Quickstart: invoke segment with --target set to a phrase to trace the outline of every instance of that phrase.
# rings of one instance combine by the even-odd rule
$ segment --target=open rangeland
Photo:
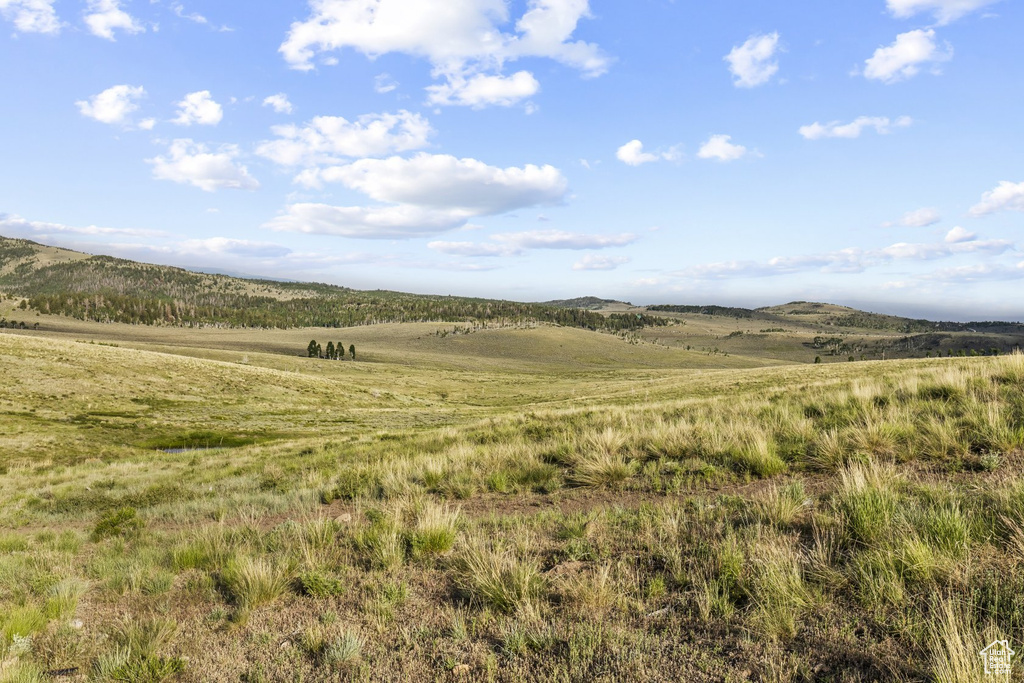
[[[0,332],[0,681],[321,681],[346,680],[759,681],[983,681],[978,651],[993,640],[1018,636],[1024,620],[1024,355],[766,367],[767,361],[628,342],[616,336],[548,326],[444,334],[453,325],[418,324],[323,330],[237,331],[94,325],[51,319],[50,331]],[[301,357],[310,338],[356,345],[357,360],[329,361]]]

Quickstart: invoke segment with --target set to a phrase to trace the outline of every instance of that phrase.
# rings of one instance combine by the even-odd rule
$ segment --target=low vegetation
[[[78,344],[66,359],[45,340],[0,335],[0,354],[8,371],[0,396],[5,423],[0,500],[0,681],[67,680],[151,681],[408,680],[980,681],[978,649],[996,638],[1018,638],[1024,619],[1024,356],[938,359],[707,372],[667,371],[638,391],[627,368],[531,382],[517,370],[475,376],[496,398],[488,405],[438,396],[448,381],[442,371],[408,370],[401,395],[339,399],[334,420],[319,406],[342,384],[258,366],[275,360],[254,353],[245,365],[170,356],[100,345]],[[205,420],[231,433],[261,430],[276,437],[176,454],[138,447],[140,432],[187,433]],[[121,392],[102,390],[104,379],[76,380],[76,362],[108,367]],[[367,363],[333,363],[346,383],[366,382]],[[169,390],[188,385],[199,402]]]

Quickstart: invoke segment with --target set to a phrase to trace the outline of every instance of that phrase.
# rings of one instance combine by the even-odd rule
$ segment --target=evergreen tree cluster
[[[345,346],[340,342],[336,343],[329,341],[325,350],[315,339],[310,341],[307,347],[307,353],[310,358],[317,358],[331,360],[345,360]],[[349,346],[349,355],[352,361],[356,359],[356,352],[354,344]]]

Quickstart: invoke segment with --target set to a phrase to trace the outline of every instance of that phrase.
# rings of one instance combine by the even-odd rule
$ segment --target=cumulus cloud
[[[768,277],[814,271],[829,273],[860,273],[869,268],[901,261],[932,261],[965,254],[977,253],[992,257],[1015,249],[1014,243],[1006,240],[981,240],[953,231],[953,240],[940,243],[898,243],[879,249],[865,249],[853,247],[824,253],[785,257],[777,257],[764,262],[750,261],[730,261],[698,265],[673,273],[678,277],[701,280],[725,279],[734,277],[743,278]]]
[[[87,236],[114,236],[119,235],[139,237],[159,237],[167,235],[161,231],[131,228],[114,228],[91,225],[87,226],[73,226],[57,223],[38,221],[31,221],[15,215],[0,214],[0,231],[7,235],[41,238],[55,235],[68,234]]]
[[[838,121],[822,124],[818,122],[800,127],[799,132],[806,140],[817,140],[827,138],[843,138],[852,139],[859,138],[864,129],[873,129],[879,134],[890,134],[894,128],[903,128],[912,125],[913,121],[910,117],[906,116],[891,120],[887,117],[872,117],[862,116],[849,123],[844,124]]]
[[[117,85],[103,91],[87,100],[77,101],[76,105],[82,115],[106,124],[125,124],[130,122],[130,115],[139,109],[138,100],[145,96],[146,92],[142,86]]]
[[[931,64],[934,73],[938,73],[938,65],[953,58],[953,48],[947,43],[943,49],[937,44],[935,31],[931,29],[925,30],[919,29],[898,35],[893,45],[878,48],[870,59],[866,60],[863,73],[866,78],[880,81],[890,84],[911,78],[919,73],[922,65]]]
[[[970,209],[971,215],[978,217],[987,215],[1004,210],[1024,211],[1024,182],[1014,183],[1007,181],[1001,181],[997,187],[983,195],[981,201]]]
[[[734,75],[734,86],[744,88],[750,88],[765,84],[779,71],[779,65],[776,58],[780,50],[780,37],[778,32],[768,34],[751,36],[746,42],[739,46],[734,47],[724,59],[729,65],[729,71]]]
[[[54,0],[0,0],[0,16],[12,22],[16,31],[25,33],[58,34],[61,28],[61,23],[53,6]]]
[[[503,106],[511,106],[536,94],[540,88],[540,84],[529,71],[520,71],[510,76],[478,74],[468,77],[457,75],[451,76],[446,83],[427,87],[429,104],[442,105],[461,105],[479,109],[492,105]]]
[[[941,221],[941,216],[937,209],[931,208],[922,208],[914,211],[907,212],[899,221],[883,223],[883,227],[927,227],[935,224]]]
[[[87,12],[83,19],[92,34],[111,41],[115,40],[114,30],[120,30],[130,34],[145,32],[145,27],[137,20],[122,9],[120,0],[89,0]]]
[[[205,191],[211,192],[221,189],[255,190],[260,187],[258,181],[250,175],[246,167],[235,162],[240,153],[235,145],[225,145],[214,151],[210,151],[205,145],[196,143],[190,139],[179,139],[172,142],[166,156],[161,155],[146,161],[153,166],[153,176],[158,179],[167,180],[182,184],[189,184]]]
[[[999,0],[887,0],[889,10],[896,18],[910,18],[920,13],[931,13],[939,24],[948,24],[972,12],[997,2]]]
[[[323,169],[319,175],[324,182],[338,182],[349,188],[362,192],[377,201],[444,209],[458,209],[478,215],[492,215],[532,206],[559,204],[567,190],[567,181],[559,170],[549,165],[502,168],[487,165],[479,160],[421,153],[409,159],[394,156],[386,159],[361,159],[351,164]]]
[[[727,135],[713,135],[709,140],[704,143],[698,152],[697,156],[702,159],[712,159],[724,162],[738,160],[747,154],[747,148],[741,145],[731,143],[731,136]]]
[[[613,270],[622,265],[629,263],[631,259],[627,257],[615,257],[591,254],[584,256],[581,260],[573,265],[572,269],[575,271],[608,271]]]
[[[678,159],[682,156],[678,147],[673,147],[665,151],[660,151],[656,153],[649,153],[644,151],[643,143],[639,140],[635,139],[619,147],[616,154],[617,158],[624,163],[631,166],[639,166],[643,164],[661,160],[673,161]],[[584,166],[588,168],[590,167],[587,162],[583,161]]]
[[[595,44],[571,40],[580,20],[589,17],[589,0],[528,0],[526,12],[516,20],[512,31],[504,30],[513,20],[504,0],[449,0],[442,6],[417,0],[310,0],[310,15],[306,20],[293,23],[279,51],[294,69],[312,70],[314,57],[349,47],[372,58],[386,53],[399,52],[427,59],[433,66],[433,75],[446,83],[430,88],[430,98],[437,103],[474,106],[507,105],[535,93],[538,87],[532,74],[522,71],[508,78],[502,75],[503,64],[520,58],[537,57],[549,58],[580,70],[585,76],[597,76],[607,71],[609,60]]]
[[[189,126],[193,124],[208,125],[216,125],[223,119],[223,110],[220,104],[213,100],[210,91],[206,90],[187,94],[183,100],[177,103],[178,109],[178,115],[173,122],[179,125]]]
[[[313,119],[301,127],[293,124],[276,126],[270,130],[280,139],[262,142],[257,148],[258,154],[284,166],[294,166],[339,163],[342,159],[377,156],[420,149],[427,145],[429,138],[434,132],[428,120],[420,115],[403,110],[395,114],[367,114],[352,122],[342,117],[321,116]],[[309,177],[315,183],[316,173]]]
[[[268,106],[273,108],[276,113],[285,114],[293,114],[294,108],[287,95],[283,93],[279,93],[277,94],[266,97],[263,102],[263,106]]]
[[[974,241],[977,237],[976,233],[970,232],[960,226],[956,226],[948,232],[945,238],[945,242],[949,244],[955,244]]]
[[[499,214],[530,207],[556,204],[562,201],[567,190],[567,179],[553,166],[495,167],[473,159],[459,159],[452,156],[421,153],[409,159],[396,156],[384,159],[365,158],[347,165],[312,170],[306,175],[307,183],[339,183],[351,190],[359,191],[378,203],[370,206],[343,207],[309,203],[292,204],[284,213],[267,224],[271,229],[329,234],[366,238],[397,238],[434,234],[465,226],[471,218]]]

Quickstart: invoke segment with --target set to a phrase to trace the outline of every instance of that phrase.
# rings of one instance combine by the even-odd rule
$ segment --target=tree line
[[[417,322],[460,323],[477,321],[508,325],[536,322],[610,332],[631,331],[654,325],[665,325],[668,321],[648,315],[615,314],[607,316],[583,309],[563,309],[543,304],[461,297],[416,295],[381,290],[363,291],[317,283],[295,283],[244,279],[200,273],[100,256],[38,267],[32,260],[19,264],[0,277],[0,290],[27,299],[26,307],[44,313],[61,315],[88,321],[150,325],[239,327],[243,328],[348,327],[384,323]],[[5,254],[0,249],[0,268]]]

